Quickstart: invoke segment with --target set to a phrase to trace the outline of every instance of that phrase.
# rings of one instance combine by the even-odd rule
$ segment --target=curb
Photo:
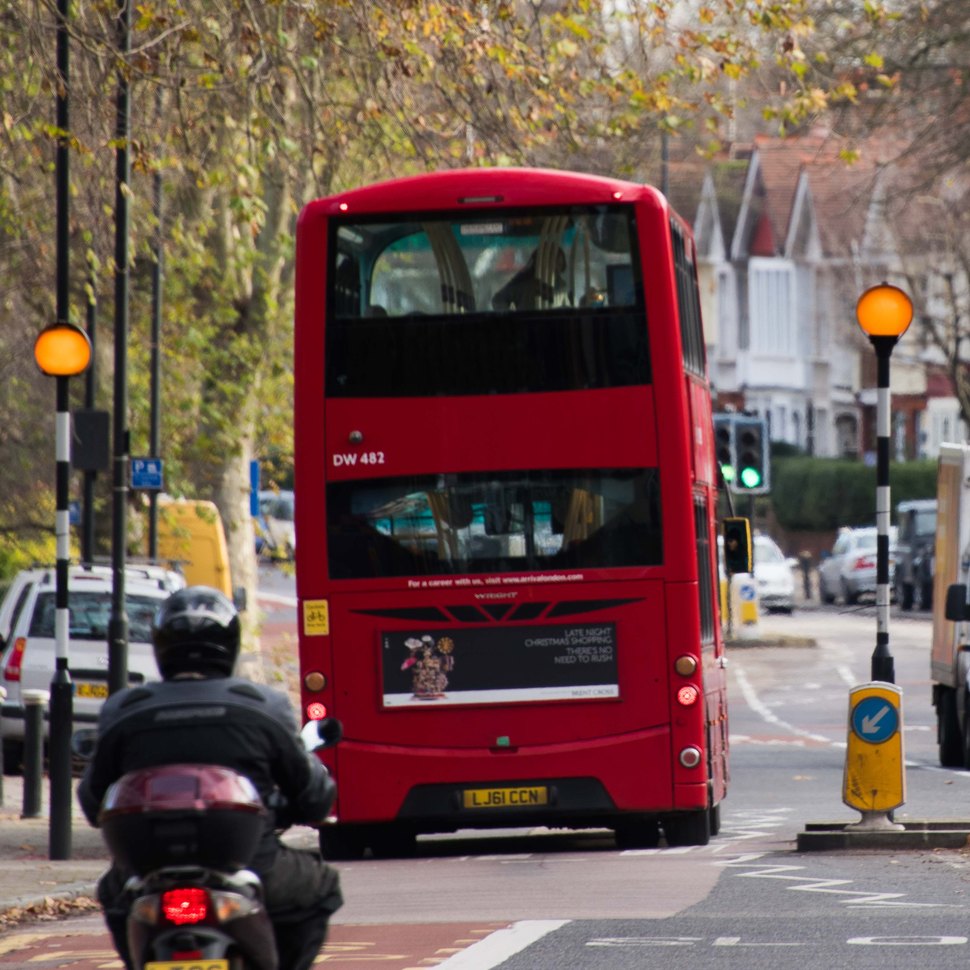
[[[936,820],[910,820],[903,822],[902,830],[882,829],[858,829],[854,823],[838,822],[824,822],[806,823],[805,830],[797,835],[797,851],[832,851],[858,849],[921,849],[928,848],[961,849],[970,846],[970,821],[950,819]]]
[[[817,642],[816,638],[790,635],[782,635],[769,634],[755,637],[736,637],[725,640],[725,646],[733,649],[748,647],[782,647],[786,646],[809,647],[817,647]]]
[[[43,918],[48,918],[70,912],[78,914],[100,912],[101,908],[96,899],[96,883],[79,882],[60,887],[42,895],[33,894],[0,901],[0,934],[11,927],[24,922],[28,922]]]

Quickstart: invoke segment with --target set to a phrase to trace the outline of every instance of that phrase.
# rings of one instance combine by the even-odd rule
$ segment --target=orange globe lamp
[[[913,304],[908,295],[898,287],[885,283],[866,289],[857,302],[856,313],[858,322],[863,331],[870,337],[886,337],[898,339],[907,329],[913,319]]]
[[[77,375],[85,371],[91,360],[91,343],[85,331],[73,324],[61,322],[52,324],[42,330],[36,339],[34,347],[34,357],[41,371],[48,376],[69,377]]]

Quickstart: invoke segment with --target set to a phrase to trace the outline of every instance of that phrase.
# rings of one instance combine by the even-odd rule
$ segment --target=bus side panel
[[[696,702],[688,706],[675,703],[672,707],[670,761],[673,766],[674,808],[697,807],[697,783],[705,785],[705,800],[709,769],[713,773],[713,801],[719,801],[724,793],[726,764],[726,677],[711,648],[703,649],[700,642],[699,601],[696,583],[670,583],[665,586],[667,615],[676,619],[676,627],[672,623],[668,637],[669,665],[671,671],[677,657],[683,654],[693,654],[701,663],[702,685]],[[690,746],[697,746],[704,755],[700,768],[686,769],[679,761],[680,752]],[[674,687],[678,684],[676,674],[672,674]]]
[[[692,423],[693,459],[694,478],[697,483],[716,486],[713,433],[712,407],[708,388],[696,379],[688,379]]]
[[[661,196],[644,195],[636,205],[638,237],[642,266],[653,381],[652,390],[658,424],[655,429],[658,460],[660,469],[665,521],[678,524],[693,522],[693,459],[697,445],[684,369],[683,350],[677,318],[678,301],[669,220],[669,211]],[[696,577],[695,544],[686,542],[665,543],[664,560],[668,578],[676,580]]]
[[[295,526],[297,538],[296,563],[296,585],[299,599],[319,597],[326,575],[326,560],[321,540],[325,533],[324,495],[325,489],[325,443],[323,421],[324,327],[326,299],[327,223],[324,206],[311,204],[302,211],[297,225],[296,270],[298,281],[295,294],[294,365],[294,412]]]

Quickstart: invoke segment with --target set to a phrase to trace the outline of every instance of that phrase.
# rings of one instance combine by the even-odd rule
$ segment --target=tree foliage
[[[783,528],[794,531],[827,532],[846,526],[875,524],[876,469],[858,462],[842,459],[825,459],[801,456],[776,459],[773,463],[771,504],[778,522]],[[890,463],[890,487],[893,506],[904,500],[930,498],[936,495],[936,463],[932,461]]]
[[[833,7],[804,0],[690,0],[468,0],[142,0],[133,10],[130,58],[118,55],[118,4],[113,0],[73,0],[69,13],[71,130],[59,134],[54,124],[56,7],[53,0],[0,0],[0,267],[4,322],[0,337],[0,435],[6,459],[0,471],[2,494],[27,496],[51,476],[49,394],[31,362],[32,335],[52,316],[54,268],[54,144],[65,133],[71,147],[72,319],[97,321],[96,404],[109,407],[113,323],[115,98],[119,70],[131,84],[131,204],[130,419],[133,454],[147,451],[151,277],[158,240],[164,253],[162,435],[168,490],[217,500],[228,530],[235,581],[254,590],[253,531],[248,514],[248,462],[253,455],[288,453],[291,433],[291,294],[294,220],[306,200],[360,183],[437,167],[518,163],[570,167],[650,179],[663,133],[715,149],[726,121],[749,99],[780,124],[792,125],[859,90],[858,76],[878,73],[873,35],[856,39],[854,89],[812,48],[819,35],[813,9]],[[29,501],[0,507],[0,535],[22,536],[39,527]],[[883,4],[868,0],[862,20],[876,29],[886,17]],[[163,186],[160,212],[152,203],[156,176]]]

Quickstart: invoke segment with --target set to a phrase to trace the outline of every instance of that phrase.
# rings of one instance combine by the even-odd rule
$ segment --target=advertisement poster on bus
[[[383,706],[387,707],[524,702],[542,700],[570,700],[616,698],[619,694],[615,623],[570,625],[384,632],[382,636]]]

